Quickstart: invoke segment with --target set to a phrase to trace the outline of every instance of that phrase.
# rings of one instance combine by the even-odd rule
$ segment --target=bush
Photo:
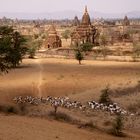
[[[0,112],[8,114],[18,114],[18,110],[15,106],[7,105],[0,105]]]
[[[66,39],[66,42],[67,40],[70,36],[70,30],[66,30],[62,33],[62,37]]]
[[[0,105],[0,112],[7,114],[12,114],[25,115],[28,113],[27,110],[27,105],[25,104],[18,104],[18,106],[12,105]]]
[[[18,104],[18,110],[20,115],[27,115],[29,111],[30,104]]]
[[[92,122],[94,121],[89,121],[85,123],[80,125],[79,128],[87,128],[94,129],[98,127]]]
[[[52,117],[56,120],[64,121],[67,122],[71,122],[72,120],[72,118],[68,115],[66,113],[58,112],[57,115],[54,111],[50,111],[48,115],[51,117]]]
[[[81,62],[84,58],[82,53],[81,50],[76,50],[75,57],[79,62],[80,65],[81,63]]]
[[[99,103],[102,103],[108,105],[112,103],[112,102],[109,96],[110,90],[111,89],[107,86],[106,88],[101,91],[102,93],[99,100]]]
[[[86,52],[90,52],[92,50],[93,46],[93,44],[89,43],[85,43],[80,46],[82,51],[86,53]]]
[[[123,131],[122,133],[123,125],[122,116],[120,115],[118,115],[115,120],[113,124],[113,129],[112,127],[111,133],[116,136],[124,136]]]
[[[110,126],[112,124],[111,121],[108,120],[104,122],[103,125],[106,126]]]
[[[28,50],[29,55],[30,56],[28,57],[33,59],[35,55],[36,51],[36,48],[34,47],[30,47]]]

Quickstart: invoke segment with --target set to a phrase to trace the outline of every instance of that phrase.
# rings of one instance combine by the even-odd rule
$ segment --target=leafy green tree
[[[17,32],[13,32],[13,34],[11,42],[11,46],[8,50],[8,52],[7,52],[9,57],[8,58],[9,62],[11,62],[13,67],[15,68],[16,67],[21,63],[23,58],[27,51],[27,47],[24,46],[24,44],[26,41],[23,36],[22,36]]]
[[[70,30],[66,30],[62,33],[62,37],[66,39],[66,42],[67,40],[70,36]]]
[[[84,58],[82,53],[81,50],[77,49],[75,52],[75,57],[79,62],[80,65],[81,63],[81,62]]]
[[[81,49],[86,55],[88,51],[89,52],[92,50],[93,46],[93,44],[86,42],[88,43],[81,44]]]
[[[111,103],[112,103],[112,102],[109,96],[110,90],[109,86],[108,86],[100,92],[102,92],[102,93],[99,100],[99,103],[102,103],[108,105]]]
[[[34,58],[35,54],[37,51],[38,50],[39,50],[42,44],[42,41],[40,40],[35,40],[31,38],[29,38],[28,41],[27,45],[28,43],[27,47],[28,45],[28,50],[29,58]]]
[[[30,58],[34,58],[35,56],[36,50],[37,50],[35,46],[33,46],[28,49],[29,57]]]
[[[84,55],[87,55],[87,52],[90,52],[92,50],[93,46],[93,44],[86,42],[88,43],[78,44],[78,43],[74,46],[73,47],[75,51],[75,57],[79,62],[80,65],[82,63],[80,62],[84,59]]]
[[[0,71],[4,72],[8,72],[8,69],[12,68],[10,67],[15,67],[19,65],[22,61],[22,59],[25,54],[27,50],[27,49],[24,45],[26,41],[22,35],[21,35],[11,27],[7,26],[0,26]]]

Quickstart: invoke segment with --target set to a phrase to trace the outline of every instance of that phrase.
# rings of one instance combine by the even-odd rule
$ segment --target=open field
[[[54,139],[63,140],[79,140],[77,139],[84,140],[116,140],[120,139],[124,140],[125,138],[118,138],[105,134],[105,133],[101,135],[100,132],[95,130],[94,132],[76,128],[76,126],[71,125],[54,121],[44,120],[45,119],[32,118],[16,116],[6,116],[0,115],[0,119],[1,123],[0,128],[0,139],[3,140],[46,140],[56,140]],[[125,139],[127,140],[131,140],[131,138],[127,138]],[[139,137],[138,137],[134,139],[139,139]]]
[[[121,88],[124,89],[128,87],[134,87],[140,80],[140,63],[127,62],[101,61],[82,61],[82,65],[78,65],[78,63],[76,60],[62,59],[49,58],[47,59],[27,59],[23,60],[21,67],[11,71],[7,74],[3,76],[0,76],[0,100],[1,104],[11,104],[13,96],[22,95],[32,95],[41,97],[41,96],[45,97],[49,95],[54,96],[67,96],[74,100],[85,102],[91,100],[98,100],[101,93],[100,91],[110,84],[110,89],[117,89]],[[0,117],[0,140],[23,139],[32,139],[51,140],[58,139],[65,140],[66,138],[70,140],[72,139],[75,140],[79,139],[88,140],[101,140],[130,139],[140,139],[139,132],[140,124],[140,120],[138,117],[134,123],[136,125],[129,129],[130,124],[127,124],[125,130],[131,137],[125,138],[118,138],[114,137],[102,132],[102,136],[100,131],[96,130],[92,132],[87,130],[79,129],[75,126],[68,124],[50,120],[46,119],[10,115],[6,116],[1,114]],[[122,95],[112,96],[113,101],[118,103],[125,108],[132,104],[139,102],[140,96],[139,92],[133,91],[135,92],[128,95]],[[87,120],[85,119],[96,121],[98,126],[102,126],[100,119],[104,121],[107,116],[99,112],[95,113],[90,116],[85,116],[79,112],[72,111],[71,114],[79,119]],[[70,113],[67,110],[66,113]]]

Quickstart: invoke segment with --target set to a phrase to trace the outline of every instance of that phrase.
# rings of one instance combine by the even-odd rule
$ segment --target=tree
[[[30,47],[29,47],[28,51],[29,55],[29,58],[34,58],[35,56],[35,55],[37,48],[34,46]]]
[[[34,58],[36,51],[40,49],[43,42],[43,40],[41,39],[34,39],[34,37],[30,36],[26,36],[27,44],[26,42],[28,49],[29,58]]]
[[[17,67],[21,63],[23,58],[27,51],[27,47],[24,46],[24,44],[26,41],[24,37],[19,34],[20,33],[16,31],[16,32],[13,31],[11,40],[10,44],[11,42],[11,46],[9,46],[8,53],[7,51],[8,55],[7,59],[10,63],[11,62],[13,68]]]
[[[99,103],[102,103],[108,105],[113,102],[111,100],[111,98],[110,100],[109,93],[110,89],[108,85],[106,88],[101,91],[102,93],[99,100]]]
[[[90,52],[92,50],[93,46],[93,44],[86,42],[88,43],[81,44],[80,46],[82,51],[86,54],[88,53],[86,52]]]
[[[40,40],[34,40],[30,42],[28,48],[29,58],[34,58],[36,51],[39,50],[42,43]]]
[[[84,58],[82,53],[81,50],[77,49],[75,52],[75,57],[79,62],[80,65],[81,63],[81,62]]]
[[[21,63],[22,59],[25,54],[27,50],[27,48],[23,45],[25,42],[25,41],[24,37],[20,35],[17,31],[13,31],[15,30],[11,27],[5,26],[1,26],[0,29],[0,71],[3,72],[8,72],[8,68],[9,69],[13,67],[15,67]]]
[[[87,52],[90,52],[92,50],[93,46],[94,45],[88,42],[86,43],[80,44],[79,46],[78,42],[74,47],[75,53],[75,57],[79,62],[80,65],[82,63],[80,62],[84,59],[84,55],[83,54],[87,55]]]
[[[122,134],[123,125],[122,116],[121,115],[117,115],[117,116],[114,123],[113,122],[112,134],[116,136],[122,136],[123,132]]]
[[[70,36],[70,31],[69,30],[65,30],[62,34],[62,37],[66,39],[66,42],[67,40]]]
[[[87,42],[87,43],[80,44],[79,46],[78,42],[76,46],[74,46],[75,53],[75,57],[79,62],[80,65],[81,63],[81,62],[84,58],[83,52],[84,53],[85,53],[86,56],[88,51],[89,52],[92,50],[93,46],[93,44]]]
[[[107,55],[108,50],[106,46],[107,44],[107,36],[106,38],[105,34],[102,34],[100,37],[100,39],[101,51],[104,58],[105,59]]]

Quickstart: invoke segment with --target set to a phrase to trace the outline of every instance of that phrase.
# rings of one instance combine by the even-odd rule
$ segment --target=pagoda
[[[130,24],[130,22],[127,16],[125,16],[123,22],[124,27],[125,26],[129,26]]]
[[[95,42],[95,38],[97,31],[97,30],[91,23],[90,17],[88,13],[87,7],[86,5],[85,9],[82,19],[82,20],[79,26],[76,27],[76,28],[71,35],[71,41],[72,41],[71,43],[75,45],[75,44],[79,43],[77,44],[81,43],[80,44],[89,42],[90,43],[94,44]]]
[[[47,44],[47,48],[57,48],[62,47],[61,39],[60,38],[57,34],[57,32],[54,25],[52,24],[49,29],[48,32],[48,36],[45,44]]]

